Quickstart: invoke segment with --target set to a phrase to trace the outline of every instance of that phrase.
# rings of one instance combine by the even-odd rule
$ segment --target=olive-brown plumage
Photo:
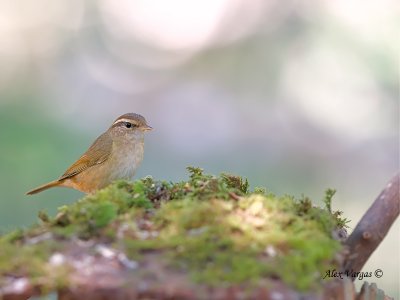
[[[116,119],[107,131],[100,135],[83,155],[65,171],[61,177],[55,180],[31,190],[26,194],[30,195],[38,193],[49,188],[59,186],[73,188],[86,193],[91,193],[106,186],[113,181],[119,179],[131,179],[134,175],[143,158],[144,146],[144,132],[153,129],[148,126],[146,120],[140,115],[132,113],[128,113],[123,115]]]

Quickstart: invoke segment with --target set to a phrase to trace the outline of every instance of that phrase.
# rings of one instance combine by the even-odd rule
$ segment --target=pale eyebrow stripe
[[[133,123],[132,122],[132,120],[131,119],[127,119],[123,118],[125,119],[119,119],[115,121],[112,125],[114,125],[118,123],[125,122]]]

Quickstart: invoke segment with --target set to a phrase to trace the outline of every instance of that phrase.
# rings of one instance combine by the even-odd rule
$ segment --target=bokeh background
[[[252,187],[263,186],[277,194],[309,195],[318,205],[327,187],[337,188],[333,208],[344,211],[352,228],[399,167],[399,75],[398,66],[400,14],[397,0],[316,1],[238,0],[100,0],[36,1],[0,0],[0,228],[2,232],[35,223],[39,209],[55,214],[57,207],[74,201],[83,195],[73,190],[55,189],[30,197],[23,195],[27,190],[57,177],[66,169],[117,116],[126,112],[141,112],[155,129],[147,135],[145,158],[137,177],[152,175],[155,179],[178,180],[186,178],[186,165],[202,166],[209,173],[231,172],[247,177]],[[399,298],[399,221],[365,267],[365,271],[383,270],[383,277],[369,279],[392,296]]]

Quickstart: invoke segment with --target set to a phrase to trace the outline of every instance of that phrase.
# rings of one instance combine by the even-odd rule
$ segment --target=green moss
[[[48,259],[52,253],[60,249],[61,245],[51,240],[49,240],[44,243],[34,243],[36,244],[24,243],[19,239],[12,242],[3,236],[0,240],[0,283],[1,285],[3,275],[12,275],[17,277],[22,276],[26,276],[32,279],[33,282],[40,280],[40,279],[49,277],[55,270],[55,268],[49,268],[47,263]]]
[[[260,188],[251,193],[247,180],[226,173],[219,176],[204,174],[202,169],[189,167],[189,180],[177,183],[154,181],[150,176],[131,183],[119,181],[70,205],[61,207],[54,219],[43,212],[39,213],[40,223],[24,231],[15,231],[0,238],[0,275],[15,272],[35,278],[46,275],[46,262],[54,249],[54,241],[60,240],[66,243],[75,237],[110,243],[124,251],[128,256],[140,261],[141,257],[150,251],[156,251],[171,268],[190,274],[193,281],[212,285],[249,283],[256,284],[267,278],[278,278],[293,287],[302,290],[316,288],[327,269],[334,267],[334,258],[341,244],[332,238],[332,231],[345,225],[348,220],[341,218],[341,212],[331,212],[332,190],[326,193],[324,208],[315,207],[307,196],[297,200],[289,196],[278,197]],[[45,232],[53,233],[53,239],[31,245],[26,241]],[[64,281],[56,276],[54,286]]]
[[[272,276],[281,278],[286,282],[300,289],[306,289],[318,282],[315,274],[323,274],[329,267],[333,267],[332,259],[335,253],[339,248],[339,243],[331,238],[326,225],[319,222],[324,218],[316,218],[297,214],[300,204],[290,197],[279,198],[271,196],[267,197],[255,194],[244,197],[237,201],[229,201],[217,199],[213,199],[207,202],[201,202],[188,199],[181,201],[165,203],[157,213],[155,218],[161,229],[159,239],[163,241],[163,246],[172,249],[169,254],[174,262],[186,270],[190,270],[194,279],[211,284],[217,284],[222,281],[237,283],[250,280],[251,281],[264,276]],[[268,258],[265,251],[267,247],[273,247],[278,253],[276,257]],[[331,215],[322,210],[320,214],[332,219]],[[266,259],[269,263],[260,263],[260,259]],[[175,250],[179,245],[179,251]]]
[[[21,229],[17,229],[15,230],[10,232],[0,237],[0,243],[4,244],[13,243],[20,240],[24,237],[24,231]]]
[[[221,179],[224,181],[228,188],[233,188],[238,189],[243,193],[245,194],[248,193],[249,189],[249,183],[247,179],[244,179],[241,177],[225,173],[221,174]]]

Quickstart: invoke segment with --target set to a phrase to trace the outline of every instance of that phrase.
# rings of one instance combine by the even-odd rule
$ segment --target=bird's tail
[[[48,183],[40,186],[32,190],[27,192],[26,194],[28,195],[32,195],[43,191],[44,190],[57,186],[61,183],[60,182],[59,180],[55,180],[53,181]]]

